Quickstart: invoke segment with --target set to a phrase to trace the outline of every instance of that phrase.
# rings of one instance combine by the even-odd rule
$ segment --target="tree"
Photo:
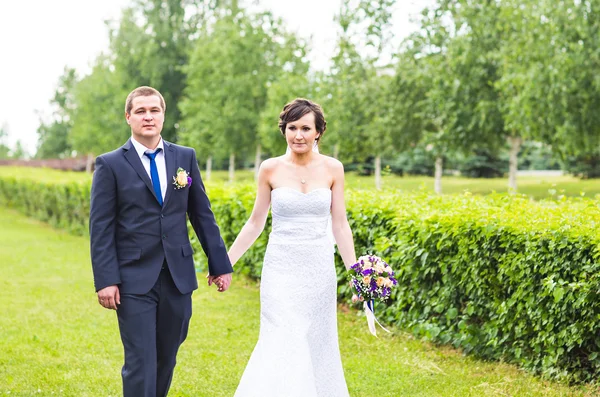
[[[390,100],[392,104],[392,123],[403,143],[402,146],[407,148],[400,157],[400,163],[406,166],[413,162],[412,157],[416,157],[422,161],[429,158],[429,152],[424,147],[417,147],[430,123],[431,116],[429,112],[427,92],[428,86],[426,77],[427,73],[424,68],[428,65],[425,58],[420,55],[421,48],[410,40],[406,40],[405,47],[397,56],[398,59],[394,78],[390,86],[392,93]],[[421,170],[420,174],[429,172]]]
[[[369,73],[366,69],[362,59],[353,45],[345,37],[339,37],[337,53],[333,59],[333,66],[331,72],[322,80],[322,102],[328,121],[328,136],[324,143],[334,153],[334,157],[338,158],[344,162],[351,161],[363,161],[369,155],[359,150],[360,136],[361,132],[357,130],[366,124],[362,110],[362,101],[364,97],[364,86],[360,83],[366,80]]]
[[[296,44],[296,39],[283,30],[281,21],[276,19],[269,13],[251,14],[238,6],[237,1],[231,1],[228,6],[221,9],[217,20],[210,30],[205,30],[196,42],[189,63],[184,69],[188,76],[188,84],[185,90],[185,97],[180,106],[183,115],[181,137],[184,143],[195,146],[204,157],[211,160],[214,155],[218,160],[229,156],[230,180],[233,180],[236,158],[246,159],[254,146],[259,153],[258,124],[267,100],[267,87],[275,81],[282,70],[296,70],[303,61],[303,49]]]
[[[70,140],[77,151],[96,154],[111,150],[125,142],[129,135],[129,130],[124,120],[124,106],[126,96],[135,88],[142,85],[150,85],[159,90],[165,99],[167,106],[162,134],[166,140],[176,141],[180,118],[179,101],[185,85],[185,74],[182,67],[187,63],[190,48],[198,31],[204,29],[205,22],[217,2],[213,0],[200,1],[184,0],[137,0],[133,6],[125,9],[119,21],[106,23],[109,27],[110,45],[108,53],[100,55],[96,60],[91,74],[83,78],[75,89],[77,109],[73,123],[73,129]]]
[[[270,156],[285,154],[287,144],[285,140],[278,130],[278,116],[285,104],[298,97],[304,97],[315,100],[315,85],[309,76],[309,64],[306,60],[306,44],[295,36],[279,28],[271,39],[279,44],[274,46],[275,56],[275,64],[272,69],[272,74],[266,82],[266,94],[265,103],[259,117],[257,131],[258,142],[254,165],[255,175],[257,179],[261,158],[261,154],[263,147]]]
[[[389,99],[392,94],[388,87],[391,80],[389,65],[378,65],[379,56],[387,45],[391,14],[395,0],[358,1],[344,0],[337,18],[340,30],[336,55],[333,59],[333,67],[326,85],[328,93],[326,103],[332,121],[331,126],[333,131],[330,135],[336,145],[334,151],[336,158],[338,150],[342,150],[342,158],[357,161],[364,161],[372,155],[375,159],[375,180],[377,189],[381,189],[381,156],[390,152],[400,140],[395,134],[398,130],[391,127],[391,106]]]
[[[124,10],[117,29],[109,26],[110,48],[108,53],[99,55],[95,61],[91,73],[83,78],[76,86],[74,92],[76,107],[73,117],[73,122],[70,138],[70,142],[74,150],[80,153],[86,153],[90,157],[112,150],[126,142],[131,133],[124,119],[124,110],[126,97],[132,89],[140,85],[148,85],[150,81],[142,75],[141,68],[146,54],[145,45],[149,38],[137,22],[136,12],[132,7]]]
[[[500,49],[498,59],[501,70],[501,78],[496,82],[496,86],[502,98],[500,102],[500,108],[506,123],[505,127],[508,142],[510,146],[509,157],[509,188],[512,193],[517,191],[517,181],[518,153],[524,140],[540,138],[540,130],[534,131],[535,127],[532,123],[531,116],[538,112],[530,106],[538,107],[530,102],[528,97],[535,94],[531,91],[532,87],[529,81],[531,78],[540,79],[530,74],[532,63],[536,64],[546,56],[543,42],[539,40],[540,32],[538,27],[539,21],[532,12],[535,7],[530,0],[519,5],[509,0],[501,9],[499,23],[500,33],[504,38],[505,42]],[[548,141],[542,137],[541,141]]]
[[[91,156],[100,154],[114,149],[125,143],[130,135],[130,131],[125,121],[124,114],[125,99],[129,91],[123,88],[118,74],[114,70],[110,57],[101,54],[97,59],[90,75],[83,78],[77,85],[74,92],[75,102],[77,106],[73,116],[73,124],[70,136],[70,143],[73,149],[79,153],[85,153]]]
[[[597,110],[600,105],[600,84],[595,71],[600,65],[600,40],[597,33],[600,24],[597,1],[581,2],[544,1],[529,2],[507,1],[502,11],[502,31],[505,37],[503,50],[500,54],[503,68],[503,77],[497,86],[505,99],[503,109],[504,116],[515,146],[523,140],[528,139],[550,144],[564,159],[578,154],[593,153],[600,142],[600,115]]]
[[[74,95],[74,91],[78,81],[75,69],[65,67],[63,74],[59,79],[58,86],[55,92],[54,96],[50,102],[54,109],[51,121],[47,123],[40,119],[40,125],[37,130],[38,136],[38,145],[36,157],[41,158],[61,158],[70,156],[72,149],[69,141],[69,137],[73,123],[72,117],[76,107]]]
[[[268,85],[267,94],[267,101],[263,110],[260,115],[258,130],[259,139],[266,153],[271,156],[279,156],[286,152],[287,143],[278,128],[278,117],[284,106],[295,98],[302,97],[315,100],[314,86],[308,77],[307,73],[299,74],[291,72],[287,73],[283,72],[278,79]]]
[[[441,193],[441,179],[444,155],[453,152],[469,153],[475,148],[497,151],[500,146],[504,125],[498,106],[498,95],[493,84],[499,79],[494,55],[498,50],[499,40],[493,29],[497,12],[495,2],[484,1],[485,6],[479,2],[455,0],[438,1],[436,7],[424,10],[421,29],[408,39],[400,59],[407,64],[408,68],[401,66],[398,72],[400,88],[403,84],[416,88],[399,108],[400,112],[412,129],[421,129],[421,140],[436,156],[435,191]]]
[[[10,148],[7,141],[8,137],[8,126],[5,122],[0,128],[0,160],[10,158]]]
[[[26,159],[28,156],[26,151],[23,146],[21,141],[17,140],[13,149],[11,149],[10,154],[10,158],[15,159]]]
[[[186,75],[184,69],[194,44],[194,38],[202,31],[206,30],[208,20],[218,7],[220,1],[214,0],[137,0],[133,10],[138,11],[134,14],[137,20],[141,21],[135,29],[139,31],[132,35],[122,35],[122,40],[115,41],[116,46],[121,52],[121,58],[128,59],[127,54],[123,54],[122,42],[131,42],[130,49],[137,52],[131,58],[136,63],[141,79],[135,84],[140,85],[147,84],[159,90],[168,105],[162,135],[166,140],[178,141],[178,132],[181,116],[179,104],[186,86]]]
[[[394,119],[398,122],[398,127],[405,135],[419,141],[426,151],[432,153],[435,160],[435,191],[441,194],[441,181],[443,166],[443,154],[450,150],[452,129],[453,105],[451,96],[453,83],[448,58],[448,47],[451,39],[449,29],[445,23],[445,10],[439,7],[433,10],[425,10],[423,14],[422,29],[407,39],[400,54],[394,87],[398,100],[395,105]]]

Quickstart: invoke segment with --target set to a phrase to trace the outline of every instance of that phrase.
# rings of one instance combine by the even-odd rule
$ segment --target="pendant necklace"
[[[307,182],[305,178],[301,176],[299,176],[300,181],[302,185],[305,185]],[[296,164],[295,164],[292,162],[295,168],[295,174],[298,175],[298,168],[300,168],[301,167]],[[310,171],[309,167],[304,166],[301,168],[305,168],[305,171],[311,172]]]
[[[301,184],[305,185],[306,183],[306,179],[304,177],[300,176],[299,177]]]
[[[306,184],[306,180],[303,176],[299,176],[300,181],[302,185],[305,185]]]

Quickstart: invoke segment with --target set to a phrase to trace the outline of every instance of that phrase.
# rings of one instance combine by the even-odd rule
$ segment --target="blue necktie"
[[[150,160],[150,171],[153,188],[159,203],[162,207],[163,201],[161,187],[157,167],[155,160],[156,155],[163,149],[159,148],[153,153],[144,153]]]

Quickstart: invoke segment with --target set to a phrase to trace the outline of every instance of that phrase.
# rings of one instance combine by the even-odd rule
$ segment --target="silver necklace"
[[[302,185],[306,184],[306,179],[304,177],[300,176],[300,181]],[[298,165],[294,164],[294,165],[296,169],[296,174],[298,174],[297,170],[299,167]],[[305,167],[308,171],[308,167],[305,166]]]
[[[306,184],[306,179],[304,177],[300,176],[300,180],[301,184],[304,184],[302,185]]]

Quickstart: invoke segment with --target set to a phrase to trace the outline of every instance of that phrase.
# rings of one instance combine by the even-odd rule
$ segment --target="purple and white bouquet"
[[[356,290],[356,294],[352,298],[353,302],[362,301],[370,301],[379,300],[383,302],[388,299],[394,286],[397,285],[397,281],[394,277],[394,273],[391,267],[383,260],[380,257],[372,255],[366,255],[360,257],[356,263],[349,268],[348,275],[351,286]]]
[[[376,336],[375,323],[379,324],[381,328],[388,332],[374,317],[374,301],[377,300],[384,302],[388,299],[392,292],[392,288],[397,285],[397,280],[394,271],[384,260],[377,256],[371,255],[365,255],[360,257],[356,263],[352,265],[348,271],[348,276],[351,287],[355,289],[355,293],[352,297],[352,302],[362,301],[363,305],[371,333]]]

